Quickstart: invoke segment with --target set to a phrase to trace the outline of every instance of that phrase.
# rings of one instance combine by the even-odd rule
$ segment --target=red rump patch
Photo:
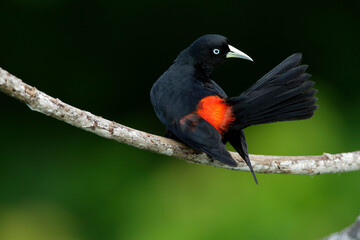
[[[222,136],[228,129],[231,124],[235,119],[235,117],[232,111],[232,107],[221,98],[217,96],[209,96],[202,99],[197,106],[196,113],[213,126],[218,130]]]

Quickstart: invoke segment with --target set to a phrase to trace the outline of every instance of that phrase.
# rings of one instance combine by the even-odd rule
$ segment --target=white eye
[[[216,48],[214,50],[213,48],[213,52],[216,56],[217,55],[220,53],[220,50]]]

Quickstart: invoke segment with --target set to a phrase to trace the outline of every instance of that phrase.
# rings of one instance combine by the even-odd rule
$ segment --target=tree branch
[[[205,164],[234,170],[249,171],[248,167],[237,153],[232,152],[231,155],[238,163],[238,167],[230,167],[219,162],[182,144],[170,139],[133,129],[115,122],[111,121],[95,115],[89,112],[76,108],[48,95],[25,83],[16,77],[4,70],[0,68],[0,91],[5,93],[24,103],[33,111],[37,111],[82,129],[96,134],[102,137],[125,143],[134,147],[182,159],[192,163]],[[347,153],[333,154],[324,153],[322,156],[277,156],[249,155],[255,172],[268,173],[303,174],[312,175],[319,174],[344,172],[360,170],[360,151]]]
[[[359,215],[355,223],[341,231],[342,232],[338,232],[334,233],[327,237],[322,239],[323,240],[360,240],[360,217]]]

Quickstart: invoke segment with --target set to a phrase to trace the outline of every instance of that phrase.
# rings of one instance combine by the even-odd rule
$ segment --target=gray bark
[[[327,237],[322,239],[323,240],[360,240],[360,216],[359,216],[354,224],[349,227],[346,228],[340,232],[337,232]]]
[[[31,110],[39,112],[65,122],[79,128],[96,134],[102,137],[110,139],[130,145],[134,147],[182,159],[192,163],[205,164],[228,169],[244,171],[249,171],[248,167],[237,153],[232,152],[231,155],[238,163],[238,167],[231,167],[223,164],[207,156],[206,154],[197,152],[181,143],[162,137],[127,127],[118,123],[102,118],[84,110],[79,109],[50,96],[25,83],[15,76],[0,68],[0,91],[26,104]],[[305,174],[310,175],[332,173],[336,173],[360,170],[360,151],[346,153],[332,154],[325,153],[319,156],[277,156],[249,155],[255,172],[264,173]]]

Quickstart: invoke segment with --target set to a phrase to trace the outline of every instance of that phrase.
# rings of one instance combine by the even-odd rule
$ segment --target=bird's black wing
[[[214,81],[210,79],[210,81],[208,81],[201,83],[204,85],[201,87],[205,87],[207,93],[203,96],[210,95],[216,95],[222,98],[227,98],[227,95],[221,87]],[[166,128],[165,137],[167,137],[173,139],[177,141],[181,141],[181,139],[180,138],[176,136],[176,134],[172,132],[170,128],[167,125]],[[223,143],[225,144],[226,143],[226,139],[223,139]]]
[[[206,88],[215,94],[222,98],[227,98],[227,94],[224,91],[215,81],[211,80],[209,81],[204,83],[204,87]]]
[[[193,113],[188,115],[183,118],[177,123],[172,125],[168,125],[167,129],[182,141],[193,148],[201,151],[206,153],[212,157],[227,165],[232,166],[237,166],[236,162],[231,156],[222,142],[222,138],[219,132],[209,123],[202,118],[196,113]]]

